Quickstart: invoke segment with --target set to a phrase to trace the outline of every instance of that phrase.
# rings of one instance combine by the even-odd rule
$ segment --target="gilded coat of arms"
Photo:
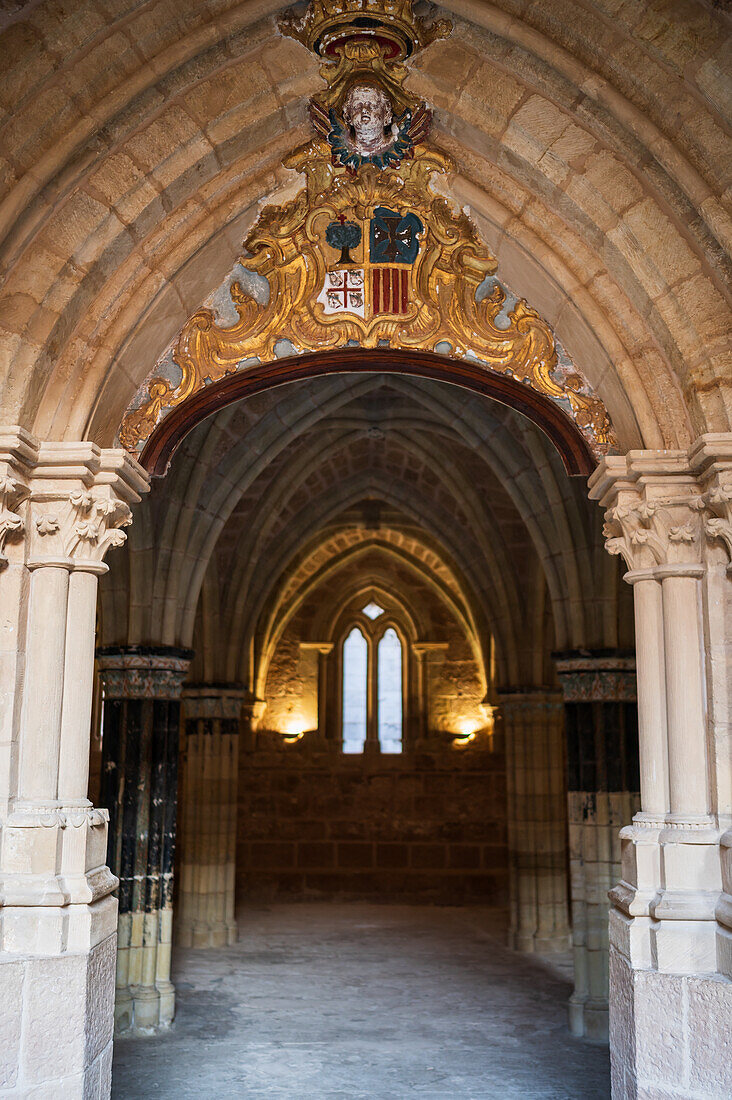
[[[361,224],[344,219],[330,223],[325,232],[326,245],[340,250],[336,267],[328,267],[322,290],[318,298],[326,314],[352,312],[365,320],[380,316],[404,316],[415,299],[412,275],[424,233],[424,225],[414,213],[403,214],[378,205],[371,216]],[[349,241],[343,247],[340,241]]]
[[[282,161],[305,176],[305,187],[291,202],[264,207],[247,239],[241,264],[269,282],[268,302],[261,304],[234,282],[229,293],[239,319],[232,326],[219,325],[210,308],[199,309],[186,323],[172,353],[181,381],[159,375],[148,381],[146,392],[124,420],[119,439],[129,450],[139,450],[166,411],[254,358],[266,363],[276,358],[276,346],[285,338],[299,354],[356,345],[433,351],[459,358],[468,356],[512,377],[561,403],[596,451],[607,450],[614,442],[606,410],[577,371],[560,371],[552,330],[523,299],[506,308],[506,293],[494,277],[498,265],[466,213],[455,209],[432,185],[433,177],[452,172],[452,160],[429,141],[431,114],[427,105],[404,89],[406,57],[450,31],[449,23],[426,24],[414,16],[410,0],[314,0],[302,17],[291,15],[280,21],[280,29],[320,54],[325,88],[309,105],[316,137]]]

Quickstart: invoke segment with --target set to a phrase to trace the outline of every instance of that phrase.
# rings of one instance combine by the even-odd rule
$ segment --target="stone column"
[[[423,646],[415,643],[412,647],[415,659],[415,675],[413,699],[414,708],[413,733],[413,744],[427,741],[429,725],[429,711],[428,682],[426,665],[427,661],[427,652]]]
[[[411,649],[415,659],[415,667],[414,688],[412,697],[415,705],[415,720],[411,730],[410,747],[427,746],[432,738],[430,704],[430,668],[433,662],[445,653],[448,647],[446,642],[418,642],[412,644]]]
[[[239,753],[254,751],[256,746],[257,730],[262,717],[266,709],[266,701],[257,698],[252,692],[248,691],[241,707],[241,723]]]
[[[566,813],[564,747],[564,708],[561,695],[547,689],[527,692],[502,692],[499,697],[499,712],[502,717],[505,741],[508,790],[508,827],[511,899],[510,943],[514,949],[527,952],[548,953],[569,949],[571,941],[568,917],[568,894],[566,844]]]
[[[571,1034],[601,1041],[608,1041],[608,893],[620,874],[620,828],[631,819],[639,803],[637,715],[635,661],[631,654],[609,651],[555,653],[556,667],[565,700],[570,871],[575,988],[570,1000],[569,1021]]]
[[[636,452],[605,459],[590,480],[590,495],[605,507],[607,550],[622,555],[629,568],[625,579],[634,586],[638,672],[641,810],[622,831],[622,867],[620,881],[611,892],[610,937],[610,1032],[614,1098],[715,1096],[732,1095],[732,1068],[728,1039],[732,1029],[732,984],[724,967],[724,942],[729,943],[729,917],[722,874],[727,849],[723,835],[732,811],[729,746],[730,589],[725,572],[732,543],[732,436],[705,436],[688,452]]]
[[[336,724],[333,712],[335,708],[331,705],[332,693],[329,694],[330,676],[330,662],[333,649],[333,643],[328,642],[306,641],[300,643],[300,651],[304,654],[309,652],[317,654],[317,728],[309,732],[308,739],[310,746],[317,745],[320,749],[335,748],[334,732]]]
[[[178,879],[179,883],[175,929],[176,942],[186,947],[219,947],[236,942],[235,887],[239,739],[242,706],[249,695],[242,685],[194,684],[184,687],[183,704]]]
[[[105,864],[108,813],[93,807],[87,796],[97,578],[108,568],[102,560],[108,548],[124,541],[122,527],[131,521],[130,507],[148,487],[147,477],[122,451],[103,450],[90,443],[40,443],[19,429],[0,434],[0,539],[8,556],[0,568],[0,605],[3,611],[2,693],[10,705],[3,708],[0,761],[0,1006],[11,1006],[10,1014],[0,1011],[0,1088],[6,1096],[107,1096],[110,1088],[117,901],[111,894],[118,882]]]
[[[107,860],[119,879],[119,909],[115,1022],[116,1034],[150,1034],[169,1025],[174,1017],[175,992],[170,977],[172,934],[172,904],[181,690],[193,652],[172,647],[132,646],[109,647],[96,651],[104,690],[101,798],[109,807],[110,819]]]

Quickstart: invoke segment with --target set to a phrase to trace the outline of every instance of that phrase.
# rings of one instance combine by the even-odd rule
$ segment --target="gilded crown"
[[[337,60],[342,47],[348,42],[376,42],[383,48],[384,61],[395,62],[403,60],[437,39],[446,37],[450,33],[451,25],[446,19],[429,24],[423,19],[414,17],[411,0],[311,0],[303,15],[291,8],[279,21],[280,33],[298,40],[325,60]]]

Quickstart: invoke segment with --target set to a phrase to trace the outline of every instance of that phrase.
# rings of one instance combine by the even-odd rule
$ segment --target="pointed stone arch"
[[[586,437],[556,402],[509,376],[490,370],[476,361],[450,359],[441,355],[428,352],[386,348],[347,348],[340,350],[291,357],[249,367],[208,385],[171,410],[150,435],[140,455],[140,462],[149,473],[159,476],[165,474],[175,449],[188,432],[205,418],[236,401],[284,384],[332,374],[382,373],[386,370],[401,374],[446,382],[494,399],[518,411],[539,427],[554,444],[569,475],[590,475],[598,460]]]

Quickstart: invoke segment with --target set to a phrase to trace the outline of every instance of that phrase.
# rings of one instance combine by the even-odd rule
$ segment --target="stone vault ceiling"
[[[356,374],[292,383],[239,402],[204,421],[183,441],[166,478],[156,482],[130,530],[129,545],[104,581],[103,635],[106,642],[145,642],[163,627],[164,642],[188,646],[205,637],[200,678],[252,682],[257,662],[312,590],[347,562],[378,553],[418,572],[465,623],[467,632],[484,648],[495,638],[500,683],[548,682],[544,662],[552,648],[627,643],[633,636],[628,614],[629,590],[619,584],[618,563],[603,551],[600,513],[586,498],[583,480],[568,477],[553,446],[534,425],[506,407],[443,383],[383,374]]]
[[[266,0],[65,0],[3,5],[0,46],[6,62],[0,81],[0,384],[9,419],[52,439],[88,437],[109,445],[131,394],[183,322],[230,269],[260,202],[295,185],[280,165],[281,156],[307,137],[306,104],[318,83],[313,55],[276,32],[277,5]],[[455,0],[439,11],[455,23],[452,38],[432,45],[414,62],[409,82],[436,110],[435,137],[458,161],[449,193],[469,208],[499,261],[499,275],[543,314],[605,402],[625,446],[684,446],[700,431],[724,431],[730,427],[729,310],[729,239],[728,24],[722,11],[700,0],[660,0],[652,4],[550,0]]]

